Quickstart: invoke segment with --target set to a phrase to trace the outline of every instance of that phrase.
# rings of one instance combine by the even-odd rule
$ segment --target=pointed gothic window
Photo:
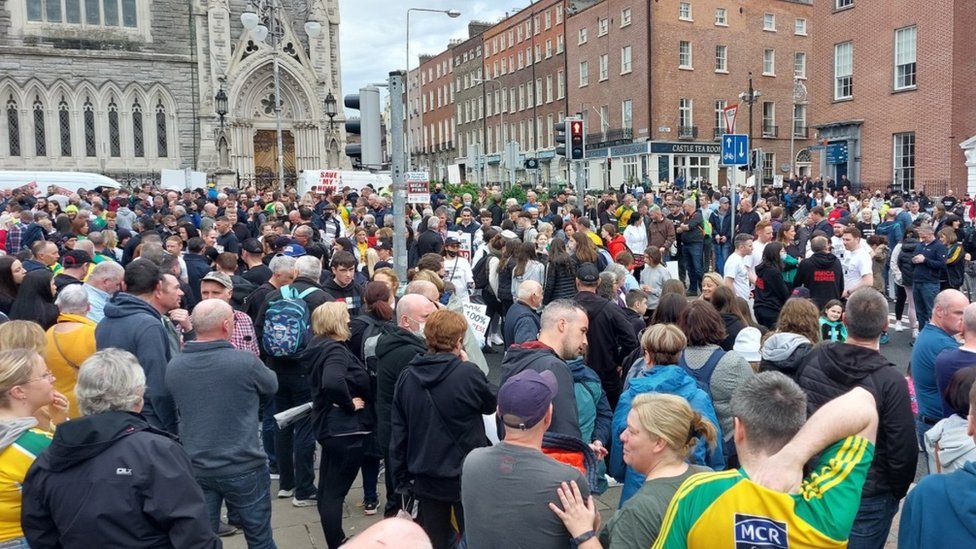
[[[16,102],[11,94],[6,105],[6,109],[8,129],[9,152],[11,156],[20,156],[20,138],[19,115]]]
[[[59,124],[60,140],[61,156],[68,157],[72,156],[71,143],[70,112],[68,104],[62,95],[59,105]]]
[[[143,115],[141,106],[137,98],[132,105],[132,125],[133,133],[134,157],[141,158],[145,156],[144,149]]]
[[[156,126],[157,148],[157,156],[160,158],[164,158],[168,157],[168,147],[167,132],[166,111],[160,99],[156,107]]]
[[[46,146],[46,134],[44,110],[43,105],[38,96],[36,96],[33,105],[34,137],[35,137],[35,156],[42,157],[47,155]]]
[[[87,98],[83,106],[85,139],[85,148],[87,157],[97,157],[97,145],[95,129],[94,107],[89,98]]]
[[[113,98],[108,105],[108,123],[109,135],[110,153],[112,157],[121,157],[121,145],[118,108]]]

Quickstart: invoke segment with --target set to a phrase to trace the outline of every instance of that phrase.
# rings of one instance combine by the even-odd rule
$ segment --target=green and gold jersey
[[[874,454],[874,445],[862,437],[848,437],[825,450],[813,473],[803,481],[799,494],[787,494],[769,490],[751,481],[742,469],[695,475],[686,480],[677,491],[668,508],[654,549],[708,548],[713,549],[784,549],[845,547],[859,506],[862,488]]]

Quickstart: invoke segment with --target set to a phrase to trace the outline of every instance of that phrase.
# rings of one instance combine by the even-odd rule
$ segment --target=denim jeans
[[[342,528],[343,502],[361,466],[364,448],[364,435],[352,435],[351,436],[331,437],[319,441],[322,447],[322,453],[320,462],[317,506],[328,549],[337,549],[346,537]]]
[[[17,537],[19,538],[14,538],[1,542],[0,543],[0,549],[31,549],[27,542],[26,537]]]
[[[930,320],[933,309],[935,299],[940,290],[940,284],[937,282],[924,282],[914,281],[912,288],[915,307],[919,331]]]
[[[222,501],[227,503],[228,512],[234,514],[243,530],[249,549],[277,549],[272,536],[271,517],[270,480],[267,464],[243,473],[219,477],[195,477],[203,492],[212,528],[217,533],[219,526]]]
[[[261,398],[261,409],[260,407],[262,425],[261,429],[263,447],[268,457],[269,466],[271,473],[277,473],[278,471],[275,448],[275,436],[278,430],[276,421],[273,415],[276,413],[274,396],[267,396]]]
[[[314,466],[315,440],[310,419],[306,417],[276,432],[275,439],[275,452],[280,478],[280,489],[285,490],[295,490],[294,496],[298,499],[310,499],[316,491],[314,483]],[[311,394],[308,380],[305,374],[278,373],[279,388],[275,396],[275,409],[282,411],[311,401]]]
[[[682,261],[685,265],[685,269],[687,273],[689,281],[688,287],[690,292],[694,293],[698,293],[703,275],[702,271],[703,251],[703,244],[699,242],[697,243],[684,243],[682,249]]]
[[[852,529],[848,544],[848,549],[884,549],[891,527],[893,519],[898,510],[899,501],[890,494],[885,494],[862,498]]]
[[[724,277],[724,269],[725,263],[731,252],[731,244],[727,243],[714,245],[715,255],[715,271]]]

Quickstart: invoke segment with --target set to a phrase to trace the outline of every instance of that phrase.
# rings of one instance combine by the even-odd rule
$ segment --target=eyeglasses
[[[55,381],[55,375],[49,371],[41,376],[33,378],[30,378],[23,383],[25,385],[33,382],[39,380],[47,380],[51,382]]]

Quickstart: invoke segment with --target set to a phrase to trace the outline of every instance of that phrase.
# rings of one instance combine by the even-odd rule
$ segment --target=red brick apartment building
[[[619,186],[623,181],[673,181],[680,176],[689,181],[700,179],[726,184],[731,170],[720,166],[720,136],[723,131],[722,108],[740,102],[739,95],[747,90],[750,71],[758,96],[753,106],[753,145],[766,153],[763,179],[771,184],[776,176],[787,176],[791,168],[790,153],[793,148],[796,173],[811,172],[806,101],[800,100],[794,115],[794,83],[806,84],[813,37],[813,9],[809,0],[701,0],[642,2],[635,0],[608,0],[585,2],[578,0],[570,3],[566,27],[569,111],[582,113],[587,125],[587,174],[590,187]],[[749,110],[745,103],[741,103],[735,131],[748,134]],[[737,171],[740,183],[745,178]]]
[[[819,154],[819,172],[836,179],[843,175],[872,188],[883,188],[890,184],[906,189],[923,189],[931,195],[942,195],[949,187],[957,193],[976,192],[976,63],[972,60],[976,47],[976,7],[971,0],[944,0],[922,3],[910,0],[818,0],[813,9],[815,39],[811,67],[811,121],[818,138],[835,149],[846,149],[846,154]]]
[[[524,156],[540,159],[540,168],[537,172],[515,171],[518,181],[533,181],[545,185],[564,182],[565,162],[554,154],[553,125],[565,116],[565,53],[564,32],[565,0],[540,0],[494,25],[483,33],[485,116],[487,124],[485,135],[488,158],[488,180],[492,182],[509,181],[511,175],[500,163],[506,142],[517,141]]]
[[[430,171],[431,180],[447,180],[448,165],[455,162],[457,155],[454,139],[456,130],[454,100],[455,95],[453,69],[452,42],[447,49],[436,55],[420,55],[420,125],[421,151],[414,159],[413,165],[415,169]]]

